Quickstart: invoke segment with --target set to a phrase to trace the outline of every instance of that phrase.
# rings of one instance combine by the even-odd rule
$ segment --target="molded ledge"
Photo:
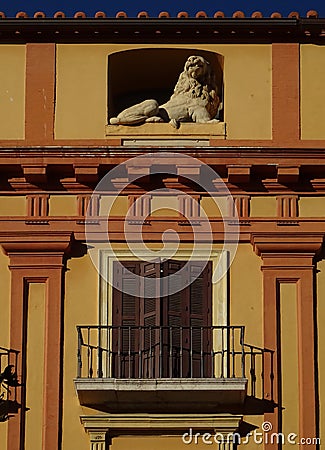
[[[139,430],[150,430],[150,434],[156,434],[161,435],[162,429],[165,434],[167,431],[172,434],[176,434],[183,433],[190,428],[210,431],[215,429],[219,432],[229,433],[237,430],[243,416],[234,414],[179,414],[150,414],[137,413],[133,414],[108,414],[81,416],[80,419],[86,431],[99,430],[109,431],[110,436],[116,436],[128,434],[135,435],[139,433]]]
[[[207,138],[226,139],[226,122],[220,122],[218,123],[181,123],[178,129],[173,128],[169,123],[146,123],[142,125],[133,126],[115,125],[106,125],[105,132],[106,136],[111,138],[118,137],[128,138],[133,137],[145,139],[155,138],[173,139],[177,136],[179,138],[189,138],[193,139],[198,138]]]

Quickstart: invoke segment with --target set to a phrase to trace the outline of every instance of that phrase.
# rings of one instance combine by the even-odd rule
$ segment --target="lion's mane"
[[[182,73],[180,74],[173,93],[170,100],[175,100],[181,94],[193,99],[199,99],[206,103],[206,107],[212,119],[217,113],[220,102],[218,95],[218,89],[214,74],[210,66],[209,62],[200,56],[191,56],[186,62]],[[196,59],[200,60],[203,65],[203,73],[196,78],[190,75],[191,64]]]

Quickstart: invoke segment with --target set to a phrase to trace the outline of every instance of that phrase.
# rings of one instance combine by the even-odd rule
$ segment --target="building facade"
[[[210,19],[202,12],[192,19],[182,12],[175,19],[162,12],[158,18],[148,18],[144,12],[132,20],[121,12],[113,20],[100,13],[90,19],[79,13],[71,20],[58,13],[51,19],[38,12],[32,20],[19,13],[15,19],[2,17],[0,25],[0,172],[0,282],[1,290],[0,341],[1,350],[0,447],[9,450],[96,450],[155,449],[214,446],[219,449],[247,448],[285,448],[301,444],[317,450],[324,435],[325,320],[323,243],[325,231],[325,127],[325,51],[323,47],[325,22],[312,10],[305,19],[296,15],[246,18],[239,12],[227,19],[220,12]],[[160,105],[168,101],[187,60],[195,54],[209,63],[219,101],[211,121],[191,121],[171,123],[148,121],[137,124],[109,124],[122,110],[146,99],[156,99]]]

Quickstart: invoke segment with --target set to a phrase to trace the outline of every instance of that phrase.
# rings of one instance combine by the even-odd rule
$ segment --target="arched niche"
[[[161,104],[167,101],[172,94],[180,74],[183,70],[187,58],[192,55],[198,55],[204,57],[210,64],[215,74],[218,87],[218,94],[221,100],[223,96],[223,56],[214,52],[194,49],[164,48],[158,48],[154,49],[135,49],[122,51],[111,54],[108,58],[108,123],[110,117],[113,117],[126,108],[147,99],[155,99]],[[221,110],[221,115],[218,119],[223,119]]]

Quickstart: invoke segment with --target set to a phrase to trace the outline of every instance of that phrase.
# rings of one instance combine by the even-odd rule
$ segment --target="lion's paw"
[[[145,122],[148,123],[153,123],[164,122],[164,121],[161,117],[157,116],[155,116],[147,118]]]
[[[178,129],[180,125],[180,123],[175,119],[171,119],[169,123],[170,125],[176,129]]]

